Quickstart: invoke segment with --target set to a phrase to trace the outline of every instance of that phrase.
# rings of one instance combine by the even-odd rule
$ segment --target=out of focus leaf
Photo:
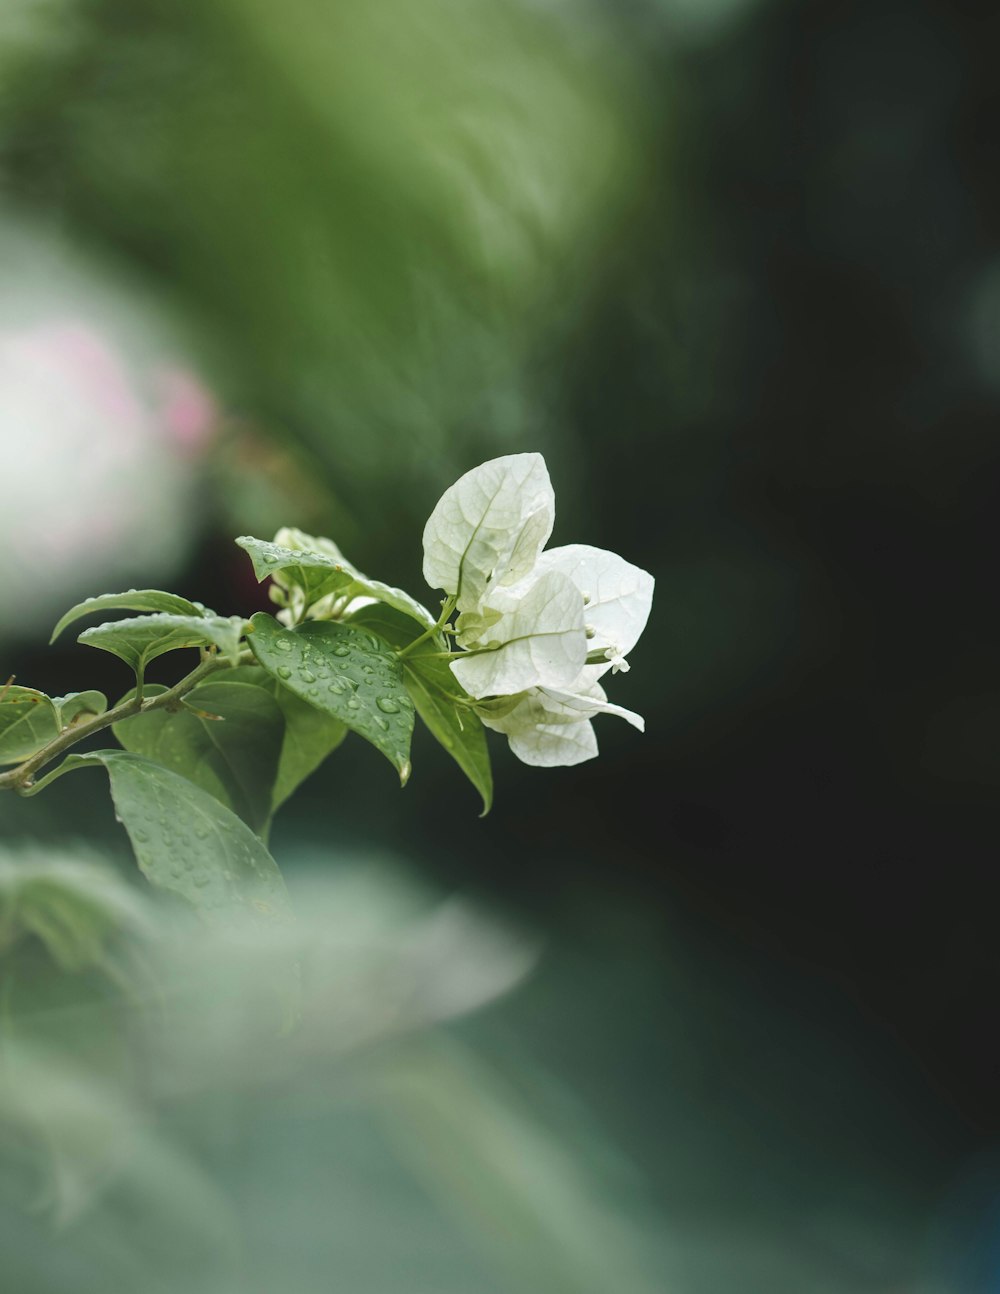
[[[139,893],[105,865],[95,860],[83,860],[35,849],[0,855],[0,953],[26,935],[34,935],[44,943],[54,961],[64,970],[73,972],[105,962],[109,940],[121,934],[146,935],[150,927],[150,916]]]

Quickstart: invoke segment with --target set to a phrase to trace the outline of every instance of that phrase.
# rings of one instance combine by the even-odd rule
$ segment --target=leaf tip
[[[405,787],[410,777],[412,770],[412,766],[411,761],[407,759],[400,765],[399,770],[400,783],[401,787]]]

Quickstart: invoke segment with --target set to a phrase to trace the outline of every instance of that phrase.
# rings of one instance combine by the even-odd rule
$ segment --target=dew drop
[[[281,666],[277,668],[276,672],[279,677],[283,679],[288,679],[291,677],[292,671],[288,666]]]
[[[316,680],[316,675],[309,670],[300,670],[300,676],[303,681],[307,683],[314,683]]]
[[[388,721],[379,715],[373,716],[373,721],[376,726],[383,731],[388,731],[389,727]]]
[[[348,707],[352,709],[356,709],[360,707],[360,703],[356,697],[351,697],[347,703]]]
[[[397,714],[400,708],[397,702],[390,697],[384,697],[380,696],[376,698],[376,706],[386,714]]]
[[[275,649],[287,653],[293,651],[293,643],[287,638],[278,638],[275,642]]]
[[[350,655],[350,648],[344,644],[338,644],[333,649],[333,654],[339,657],[346,657]]]
[[[346,685],[339,679],[335,679],[328,684],[328,691],[335,694],[342,695],[347,689]]]

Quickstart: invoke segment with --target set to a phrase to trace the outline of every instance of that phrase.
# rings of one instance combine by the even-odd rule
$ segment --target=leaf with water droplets
[[[58,772],[100,764],[108,771],[116,815],[129,835],[139,867],[153,885],[182,897],[214,921],[241,913],[263,920],[286,919],[290,914],[287,893],[277,865],[254,832],[219,801],[186,778],[142,756],[125,751],[105,750],[67,757]]]
[[[77,620],[88,615],[113,609],[174,614],[199,617],[205,613],[205,609],[198,604],[174,594],[157,590],[144,589],[91,597],[76,605],[64,614],[53,631],[50,642],[54,642],[64,629]]]
[[[297,550],[249,536],[241,536],[234,542],[250,555],[257,580],[261,582],[271,576],[281,573],[286,580],[296,585],[305,592],[307,605],[330,594],[345,590],[352,581],[352,572],[344,567],[344,563],[335,557],[307,549]]]
[[[405,685],[420,717],[436,739],[459,766],[483,798],[483,817],[491,809],[493,793],[492,771],[484,727],[477,714],[462,704],[466,694],[449,668],[446,660],[436,658],[438,646],[429,640],[415,648],[402,661]],[[371,606],[362,608],[352,617],[350,623],[365,626],[395,647],[405,647],[417,636],[411,621],[387,607]]]
[[[0,764],[20,763],[58,735],[60,727],[58,710],[50,697],[35,689],[11,685],[0,689]]]
[[[84,630],[77,640],[82,643],[111,652],[125,661],[141,680],[148,662],[165,653],[189,647],[214,646],[223,656],[234,662],[238,658],[245,622],[239,617],[224,618],[217,616],[186,616],[167,614],[152,614],[103,624]]]
[[[126,750],[145,756],[189,779],[233,811],[258,833],[264,833],[271,816],[272,798],[285,731],[284,715],[272,695],[263,689],[243,682],[232,682],[225,672],[193,689],[185,699],[185,706],[178,711],[154,710],[124,719],[112,726],[114,734]],[[167,690],[159,686],[146,687],[147,698]]]
[[[296,585],[304,594],[303,610],[330,597],[338,599],[373,598],[397,609],[426,629],[434,626],[435,618],[423,605],[403,590],[366,576],[350,563],[329,540],[314,537],[288,527],[277,535],[284,543],[262,541],[248,536],[239,537],[235,542],[250,555],[258,580],[281,575],[280,585]],[[314,614],[321,619],[329,612],[320,606]]]
[[[265,612],[253,615],[248,642],[258,661],[282,686],[311,706],[336,718],[370,742],[392,762],[404,785],[410,773],[410,745],[414,721],[414,707],[403,681],[401,665],[395,653],[381,639],[355,626],[334,622],[310,622],[293,629],[284,629]],[[398,708],[387,711],[386,702]]]

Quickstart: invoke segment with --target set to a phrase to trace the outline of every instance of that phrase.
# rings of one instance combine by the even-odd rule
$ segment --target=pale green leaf
[[[225,672],[216,679],[210,679],[189,692],[182,709],[172,712],[162,708],[133,716],[113,725],[113,733],[127,751],[144,756],[182,775],[226,805],[258,833],[264,832],[271,816],[272,798],[285,731],[284,715],[271,694],[258,686],[231,681]],[[148,686],[144,692],[147,698],[167,690],[158,686]]]
[[[148,662],[165,653],[189,647],[215,646],[226,659],[234,661],[238,658],[245,622],[239,617],[225,618],[214,616],[199,617],[164,614],[153,614],[104,624],[84,630],[77,641],[111,652],[125,661],[141,680]]]
[[[144,757],[125,751],[108,750],[69,756],[58,769],[59,773],[97,764],[108,771],[117,816],[128,833],[139,867],[153,885],[176,894],[215,920],[239,912],[261,919],[286,918],[289,914],[287,894],[279,870],[262,842],[250,828],[213,796],[180,775]]]
[[[484,817],[492,806],[493,786],[491,764],[483,725],[475,712],[461,702],[468,697],[448,667],[448,661],[436,657],[440,645],[429,639],[402,659],[404,682],[418,714],[431,733],[458,765],[482,797]],[[412,622],[391,609],[375,605],[362,608],[351,619],[352,624],[362,625],[397,647],[405,647],[417,636]]]
[[[464,475],[444,493],[433,510],[423,532],[424,559],[423,572],[429,586],[457,596],[458,611],[477,610],[488,585],[508,586],[529,575],[552,530],[555,512],[554,495],[543,457],[536,453],[508,455],[482,464]]]
[[[336,718],[370,742],[392,762],[404,785],[410,773],[410,748],[414,719],[413,704],[404,685],[399,659],[377,636],[350,625],[332,622],[310,622],[291,630],[282,628],[271,616],[260,612],[252,618],[248,642],[257,660],[281,685],[307,703]]]
[[[205,614],[205,608],[173,593],[147,589],[143,590],[132,590],[122,593],[101,595],[89,598],[76,605],[64,614],[53,631],[50,642],[54,642],[64,629],[77,620],[92,614],[114,609],[171,614],[197,617]]]

